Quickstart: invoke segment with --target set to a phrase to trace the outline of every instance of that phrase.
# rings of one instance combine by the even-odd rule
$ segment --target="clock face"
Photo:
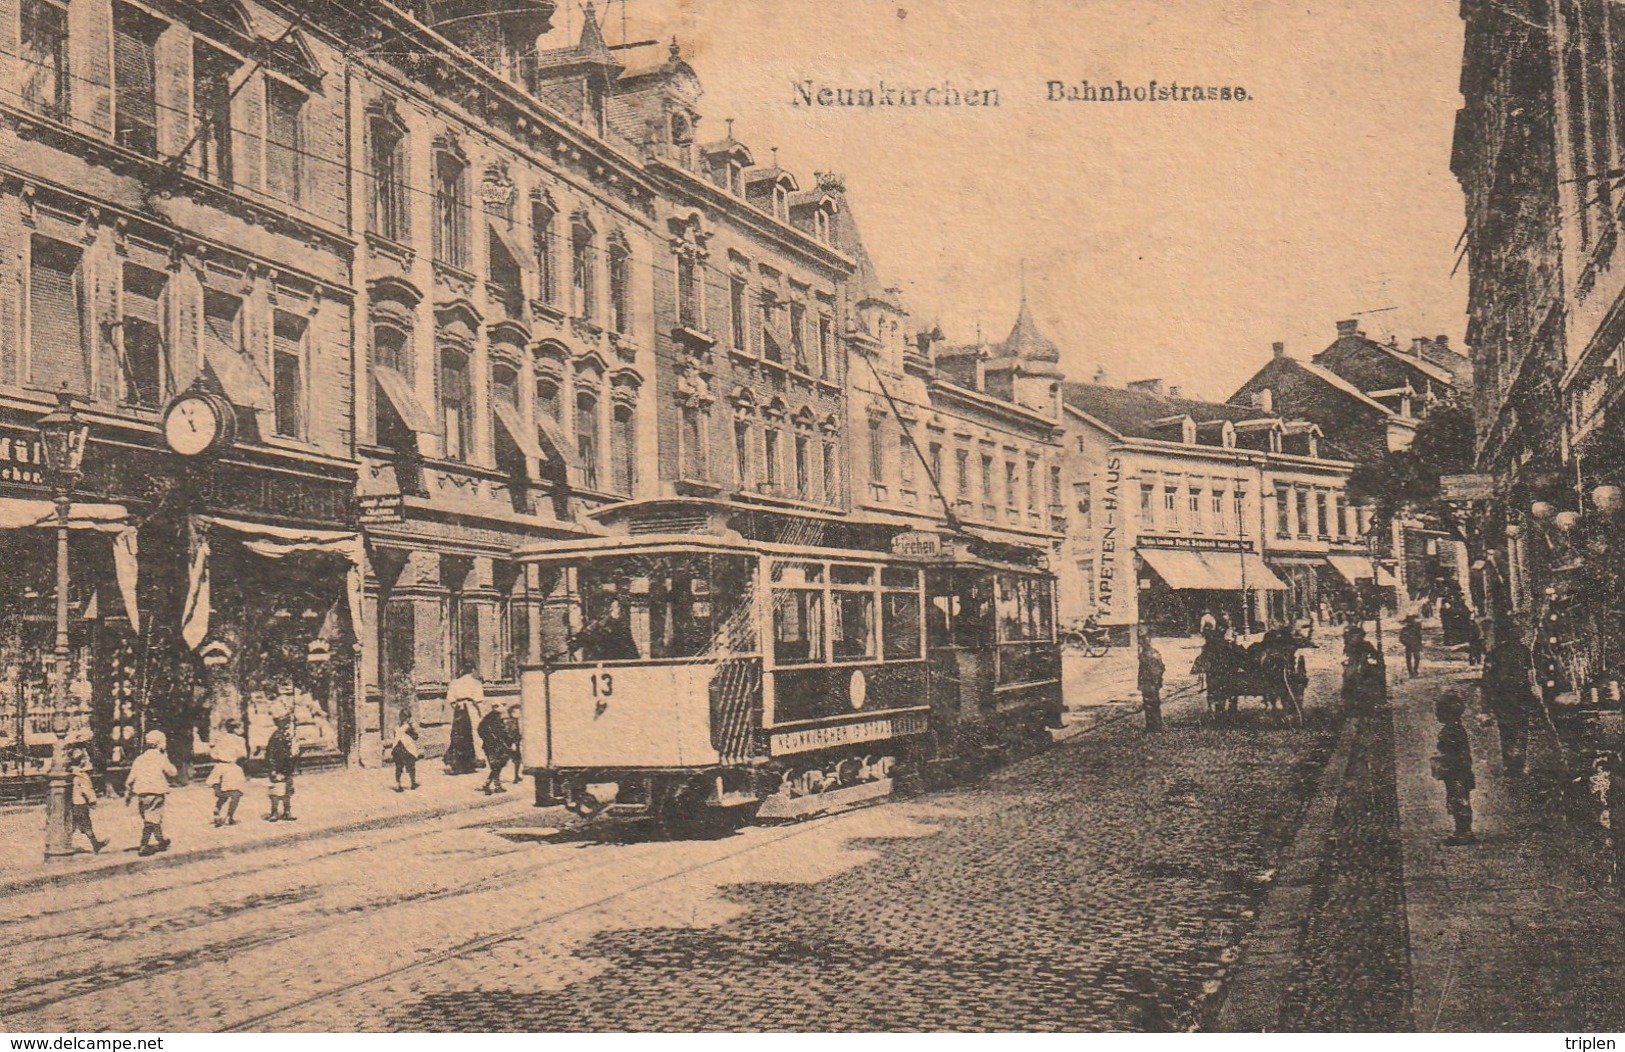
[[[206,399],[199,397],[183,397],[173,404],[165,419],[165,437],[170,447],[179,454],[190,456],[199,454],[211,448],[219,435],[220,421],[215,410]]]

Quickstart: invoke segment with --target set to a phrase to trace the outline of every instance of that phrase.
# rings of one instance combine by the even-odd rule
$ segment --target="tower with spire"
[[[1052,416],[1059,417],[1059,385],[1063,377],[1058,345],[1041,331],[1033,314],[1028,295],[1023,261],[1017,317],[1005,340],[989,346],[981,365],[982,387],[988,394]]]

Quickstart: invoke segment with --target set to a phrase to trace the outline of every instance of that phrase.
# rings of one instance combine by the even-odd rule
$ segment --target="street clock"
[[[231,444],[235,436],[235,414],[229,402],[215,394],[200,390],[191,390],[178,395],[170,404],[164,416],[164,437],[169,447],[181,456],[194,457],[217,452]]]

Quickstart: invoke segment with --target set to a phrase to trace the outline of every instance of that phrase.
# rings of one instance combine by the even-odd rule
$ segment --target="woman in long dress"
[[[476,769],[476,762],[472,721],[467,701],[454,702],[454,712],[449,745],[445,757],[445,762],[448,774],[455,775],[473,773]]]

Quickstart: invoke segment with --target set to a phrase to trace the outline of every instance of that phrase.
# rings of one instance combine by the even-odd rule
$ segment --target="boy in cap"
[[[146,856],[169,850],[170,842],[163,834],[163,816],[171,779],[178,775],[177,769],[170,763],[166,753],[167,741],[164,732],[153,730],[144,735],[146,750],[132,762],[126,788],[126,806],[135,799],[143,824],[139,855]]]
[[[297,766],[297,757],[293,734],[294,713],[290,708],[280,711],[276,717],[276,728],[266,746],[265,760],[270,782],[268,789],[270,811],[265,821],[297,821],[291,813],[291,801],[294,791],[294,777]]]
[[[1469,739],[1463,721],[1464,703],[1459,695],[1447,693],[1440,696],[1436,702],[1435,711],[1440,727],[1432,763],[1432,776],[1444,783],[1448,810],[1454,821],[1455,831],[1443,841],[1447,846],[1471,845],[1476,839],[1472,829],[1473,816],[1470,795],[1476,785],[1473,773]]]

